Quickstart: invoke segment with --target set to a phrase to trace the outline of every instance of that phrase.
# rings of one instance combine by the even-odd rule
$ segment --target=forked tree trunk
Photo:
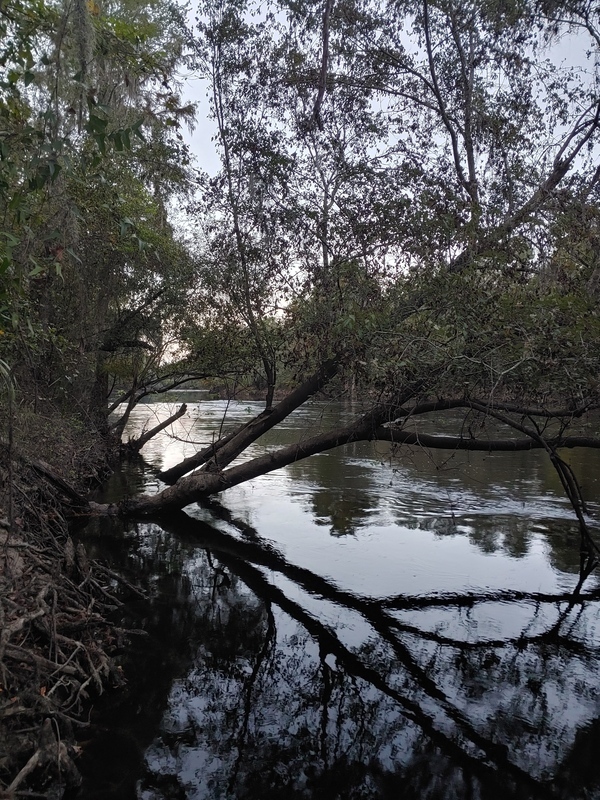
[[[324,363],[318,371],[273,407],[264,411],[256,417],[196,454],[186,459],[174,467],[160,474],[161,481],[172,484],[192,470],[204,465],[204,471],[214,473],[222,470],[231,463],[255,441],[278,424],[325,386],[337,374],[338,366],[336,361],[331,360]]]

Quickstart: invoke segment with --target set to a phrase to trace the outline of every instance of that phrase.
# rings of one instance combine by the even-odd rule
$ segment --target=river
[[[335,798],[463,798],[600,797],[600,624],[600,590],[593,574],[577,598],[568,600],[578,582],[579,528],[544,452],[476,454],[404,450],[392,458],[389,445],[362,443],[317,456],[235,488],[204,507],[193,506],[164,525],[96,520],[79,533],[91,554],[105,559],[148,591],[148,602],[131,596],[122,612],[122,625],[146,631],[133,637],[123,665],[129,686],[101,697],[92,715],[93,738],[82,746],[83,800],[178,800]],[[115,475],[103,491],[105,501],[160,487],[156,474],[207,442],[227,411],[227,425],[249,418],[261,408],[254,402],[189,401],[188,414],[144,448],[145,466],[135,462]],[[324,428],[353,409],[316,401],[255,444],[245,459]],[[574,451],[566,455],[579,476],[593,517],[600,513],[600,452]],[[134,436],[174,411],[172,403],[154,403],[137,407],[125,433]],[[429,430],[445,431],[453,421],[437,420]]]

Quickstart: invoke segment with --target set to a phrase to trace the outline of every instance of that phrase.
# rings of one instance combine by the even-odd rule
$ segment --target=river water
[[[388,445],[361,443],[314,457],[230,490],[205,507],[192,506],[161,524],[96,520],[80,534],[92,554],[106,560],[149,592],[148,602],[130,597],[122,613],[123,626],[144,629],[146,636],[136,636],[123,664],[129,686],[102,697],[92,716],[94,738],[83,747],[84,799],[160,800],[342,798],[600,798],[600,590],[593,574],[575,599],[580,559],[578,527],[545,453],[458,454],[404,450],[393,458]],[[103,494],[106,500],[161,487],[156,474],[208,442],[226,413],[226,425],[238,423],[261,410],[256,402],[188,401],[188,415],[145,447],[146,467],[136,462],[113,477]],[[244,459],[313,433],[352,412],[351,408],[315,401],[255,444]],[[592,516],[600,519],[600,452],[574,451],[566,455],[581,480]],[[126,434],[133,436],[172,413],[174,405],[159,403],[137,407]],[[453,417],[429,423],[428,431],[452,429]]]

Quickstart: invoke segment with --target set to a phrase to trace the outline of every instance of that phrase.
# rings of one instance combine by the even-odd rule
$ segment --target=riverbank
[[[76,786],[80,780],[76,762],[75,734],[85,723],[91,698],[102,693],[107,686],[121,684],[124,680],[112,657],[127,635],[109,621],[110,614],[122,603],[115,595],[119,579],[103,566],[88,559],[83,545],[73,543],[67,520],[77,513],[77,502],[72,490],[85,493],[107,473],[110,457],[101,438],[84,429],[76,420],[67,420],[59,414],[36,414],[28,411],[16,413],[9,435],[0,445],[0,798],[12,798],[26,790],[37,796],[61,797],[64,786]]]

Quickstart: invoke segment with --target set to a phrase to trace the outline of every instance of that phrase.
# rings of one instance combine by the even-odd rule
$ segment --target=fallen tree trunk
[[[414,388],[406,389],[395,405],[387,404],[376,405],[367,413],[348,425],[340,427],[268,454],[227,470],[222,469],[265,432],[269,430],[300,406],[337,372],[337,364],[329,361],[322,370],[291,393],[268,413],[262,413],[217,452],[218,461],[208,462],[203,470],[192,475],[182,477],[173,485],[155,495],[145,495],[123,502],[116,512],[129,516],[150,516],[174,509],[181,509],[210,495],[215,494],[314,454],[356,441],[373,439],[379,426],[396,416],[403,404],[416,394]],[[105,513],[99,506],[95,506],[95,512]],[[107,507],[106,512],[115,512],[114,508]]]
[[[546,449],[543,443],[530,438],[514,439],[481,439],[427,434],[405,431],[391,427],[381,427],[375,432],[374,439],[400,445],[411,445],[434,449],[492,452],[502,452],[525,451],[537,449]],[[600,448],[600,438],[581,436],[569,436],[567,437],[556,437],[545,440],[546,444],[552,448]]]
[[[97,507],[97,511],[103,513],[111,511],[130,516],[151,516],[182,508],[240,484],[266,474],[313,455],[354,442],[379,440],[399,445],[408,445],[433,449],[496,452],[509,452],[545,449],[548,444],[552,449],[583,447],[600,448],[600,439],[580,436],[552,438],[543,443],[532,438],[479,440],[465,437],[440,436],[416,433],[382,426],[373,429],[365,420],[361,426],[351,425],[317,435],[306,440],[263,455],[222,472],[203,472],[181,478],[172,486],[155,495],[144,495],[125,501],[119,508]]]
[[[231,463],[261,436],[282,421],[328,383],[338,373],[338,363],[333,360],[324,363],[319,370],[272,408],[266,409],[249,421],[174,467],[160,474],[161,478],[172,485],[153,495],[143,495],[123,501],[116,505],[89,504],[90,512],[95,513],[139,517],[155,516],[174,511],[318,453],[359,441],[385,441],[397,446],[411,446],[452,451],[509,452],[545,449],[556,463],[563,464],[555,452],[559,448],[600,448],[600,439],[594,437],[559,435],[544,437],[536,425],[528,426],[523,421],[538,416],[559,421],[563,433],[574,418],[579,417],[593,405],[587,404],[580,408],[552,410],[522,407],[507,403],[485,403],[468,398],[417,400],[426,387],[420,382],[409,385],[392,401],[375,403],[370,410],[350,423],[313,436],[232,467]],[[435,435],[406,430],[404,426],[408,419],[429,413],[447,411],[461,409],[482,419],[491,418],[522,434],[524,438],[476,438],[469,427],[469,436]],[[567,494],[580,518],[585,508],[573,476],[568,476]],[[180,411],[134,442],[137,449],[184,412],[183,405]],[[198,467],[202,468],[189,476],[185,473]]]
[[[237,436],[252,423],[264,416],[268,412],[262,412],[259,416],[248,422],[242,424],[229,433],[219,438],[208,446],[183,460],[178,464],[171,468],[160,473],[158,477],[164,482],[171,485],[175,483],[178,479],[209,461],[216,453]]]
[[[216,442],[172,468],[161,473],[159,477],[166,483],[173,484],[180,478],[189,472],[205,464],[204,469],[208,472],[215,472],[223,469],[260,437],[278,424],[324,387],[338,372],[338,361],[329,360],[313,375],[290,393],[272,408],[267,409],[247,423],[238,428],[232,433],[222,437]]]

